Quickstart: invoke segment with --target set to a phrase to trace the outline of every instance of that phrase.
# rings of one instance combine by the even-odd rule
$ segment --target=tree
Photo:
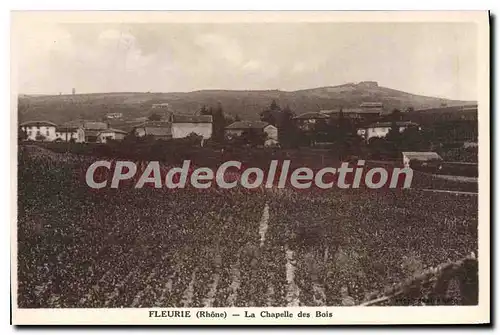
[[[241,116],[240,118],[239,114],[236,114],[234,118],[235,123],[236,122],[241,121]]]
[[[401,110],[397,109],[393,109],[393,110],[390,117],[393,122],[401,121]]]
[[[19,141],[23,141],[27,139],[28,137],[28,135],[26,131],[22,128],[20,128],[18,132],[18,139]]]
[[[406,128],[401,135],[401,139],[400,148],[401,150],[416,151],[428,151],[430,148],[430,140],[426,134],[428,133],[419,130],[418,126],[411,126]]]
[[[327,138],[334,142],[334,146],[340,159],[343,159],[350,154],[358,153],[363,145],[363,139],[357,135],[357,124],[349,118],[346,118],[341,106],[336,122],[332,119],[330,119],[330,123],[327,127]]]
[[[398,123],[401,119],[401,111],[398,109],[394,109],[391,114],[390,116],[391,122],[391,127],[389,131],[386,136],[386,140],[392,143],[394,149],[398,152],[401,146],[402,136],[400,131]]]
[[[277,126],[278,130],[278,139],[280,143],[286,147],[294,147],[298,145],[297,137],[298,131],[295,123],[293,119],[295,115],[292,111],[288,105],[282,110],[280,121]]]
[[[155,112],[154,112],[148,116],[148,120],[151,121],[161,121],[162,117],[161,115]]]
[[[188,144],[195,145],[200,145],[202,140],[203,140],[203,136],[200,135],[194,132],[193,132],[189,134],[185,139]]]
[[[225,116],[224,115],[222,105],[219,101],[216,108],[212,109],[213,127],[213,137],[214,141],[221,143],[224,141],[224,131],[226,124]]]
[[[244,131],[240,137],[239,140],[242,144],[245,144],[253,146],[264,145],[267,135],[266,133],[260,130],[254,129],[249,129]]]
[[[139,139],[138,138],[135,131],[128,132],[125,136],[123,141],[126,142],[135,142]]]
[[[280,106],[277,104],[275,100],[273,100],[268,108],[264,109],[260,114],[260,120],[268,123],[275,126],[278,126],[282,113]]]

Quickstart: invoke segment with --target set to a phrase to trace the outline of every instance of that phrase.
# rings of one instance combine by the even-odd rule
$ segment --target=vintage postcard
[[[12,152],[12,235],[12,323],[18,325],[117,325],[291,325],[490,324],[489,13],[480,11],[426,12],[57,12],[12,12],[11,39]]]

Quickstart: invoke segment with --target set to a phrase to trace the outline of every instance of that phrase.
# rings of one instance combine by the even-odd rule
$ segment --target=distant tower
[[[76,89],[74,88],[72,88],[72,94],[75,95],[76,91]]]

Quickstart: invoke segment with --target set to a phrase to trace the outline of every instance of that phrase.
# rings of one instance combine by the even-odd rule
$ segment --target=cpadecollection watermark
[[[112,188],[120,188],[120,182],[125,181],[132,182],[135,188],[141,188],[147,185],[156,188],[180,189],[191,186],[197,189],[207,189],[213,187],[218,187],[222,189],[231,189],[237,187],[242,187],[247,189],[266,188],[277,188],[282,189],[289,186],[298,189],[308,189],[314,187],[321,189],[330,189],[335,187],[343,189],[366,187],[371,189],[390,188],[410,188],[413,177],[413,170],[408,167],[387,169],[382,167],[366,168],[364,160],[358,160],[355,166],[344,161],[339,167],[324,167],[316,170],[306,167],[291,168],[291,160],[285,160],[281,163],[277,160],[271,161],[267,171],[257,167],[244,167],[240,161],[226,161],[216,169],[205,167],[191,168],[191,160],[185,160],[181,167],[173,167],[166,169],[157,161],[151,161],[146,164],[140,164],[146,168],[138,169],[138,164],[131,161],[96,161],[88,167],[85,178],[88,186],[93,189]]]

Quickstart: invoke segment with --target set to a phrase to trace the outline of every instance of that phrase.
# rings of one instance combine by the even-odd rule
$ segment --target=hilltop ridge
[[[28,120],[49,120],[56,123],[61,123],[80,118],[89,119],[101,119],[108,113],[122,113],[124,119],[129,120],[146,116],[150,114],[151,106],[156,103],[168,103],[174,113],[187,114],[195,114],[203,105],[214,106],[220,102],[225,113],[231,115],[239,115],[242,119],[257,120],[260,112],[274,100],[281,106],[289,106],[296,114],[323,109],[331,109],[341,107],[357,107],[363,102],[381,102],[388,111],[397,108],[404,110],[409,107],[420,109],[473,104],[477,102],[473,101],[450,100],[442,98],[418,95],[381,86],[376,81],[363,81],[363,82],[313,88],[293,91],[271,90],[222,90],[215,89],[186,92],[157,93],[151,92],[119,92],[66,95],[19,95],[18,100],[19,123]]]

